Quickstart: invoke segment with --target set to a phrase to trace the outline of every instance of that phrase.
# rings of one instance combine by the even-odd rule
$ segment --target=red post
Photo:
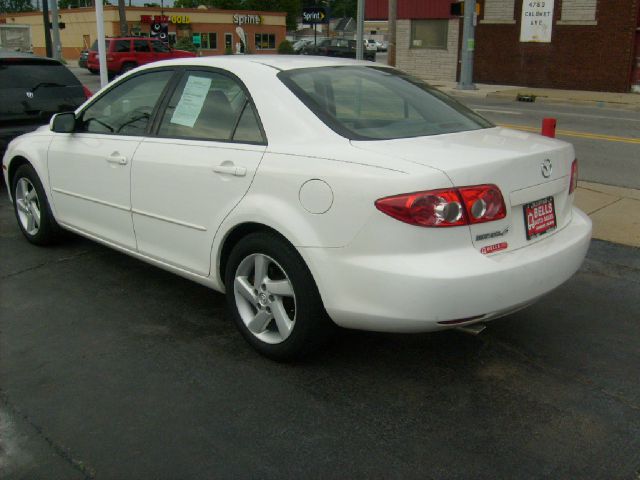
[[[556,124],[556,118],[543,118],[542,124],[541,135],[553,138],[555,138]]]

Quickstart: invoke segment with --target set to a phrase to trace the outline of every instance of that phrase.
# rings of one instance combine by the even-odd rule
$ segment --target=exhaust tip
[[[459,326],[455,328],[455,329],[465,333],[470,334],[474,336],[476,336],[483,332],[486,328],[486,325],[483,323],[476,323],[471,325]]]

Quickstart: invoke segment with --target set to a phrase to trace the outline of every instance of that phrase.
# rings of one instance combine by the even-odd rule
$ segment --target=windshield
[[[15,89],[30,90],[44,88],[72,86],[80,86],[80,83],[74,75],[64,66],[57,62],[51,61],[45,61],[37,59],[27,59],[17,62],[0,63],[0,89]]]
[[[341,135],[352,140],[381,140],[445,134],[494,127],[490,122],[429,85],[396,70],[380,67],[341,66],[298,69],[280,72],[278,76],[289,89],[328,126]]]

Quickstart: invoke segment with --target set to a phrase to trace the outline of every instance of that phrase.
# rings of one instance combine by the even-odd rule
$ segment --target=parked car
[[[317,46],[312,44],[303,47],[301,54],[306,55],[316,55],[356,59],[356,42],[357,41],[339,38],[335,38],[333,39],[326,39],[319,43]],[[363,60],[375,61],[376,52],[367,48],[363,48]]]
[[[3,173],[9,185],[18,224],[27,240],[41,246],[55,240],[60,229],[67,229],[226,294],[230,314],[245,339],[263,354],[280,360],[306,354],[327,339],[334,326],[380,331],[415,332],[467,327],[501,317],[529,305],[567,280],[581,265],[590,242],[591,221],[573,205],[577,180],[577,164],[572,145],[566,142],[496,126],[439,91],[390,67],[355,60],[282,56],[218,57],[158,62],[115,80],[74,112],[57,114],[48,125],[12,141],[3,160]]]
[[[107,67],[109,75],[121,74],[139,66],[147,64],[152,62],[176,58],[195,57],[195,53],[183,50],[174,49],[166,45],[161,41],[147,37],[117,37],[106,39],[106,55]],[[96,40],[93,44],[89,52],[87,65],[88,70],[96,75],[99,71],[98,46]]]
[[[5,151],[7,146],[12,139],[48,123],[54,113],[73,110],[83,103],[91,94],[66,67],[58,61],[52,59],[39,57],[32,54],[0,50],[0,157]]]
[[[80,53],[80,56],[78,60],[78,66],[81,68],[87,68],[87,64],[89,52],[87,49],[83,49]]]
[[[374,51],[378,52],[378,43],[376,40],[372,39],[364,39],[364,44],[367,50]]]
[[[293,43],[293,47],[294,53],[299,54],[305,46],[310,45],[314,43],[314,39],[300,39]]]
[[[380,42],[380,47],[379,51],[386,52],[387,52],[388,48],[388,41],[384,41]]]

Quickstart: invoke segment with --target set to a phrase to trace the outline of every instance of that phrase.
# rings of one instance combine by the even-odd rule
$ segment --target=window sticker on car
[[[201,112],[206,97],[212,82],[211,78],[200,77],[194,76],[190,76],[186,84],[178,104],[171,119],[171,123],[181,125],[192,128]]]

